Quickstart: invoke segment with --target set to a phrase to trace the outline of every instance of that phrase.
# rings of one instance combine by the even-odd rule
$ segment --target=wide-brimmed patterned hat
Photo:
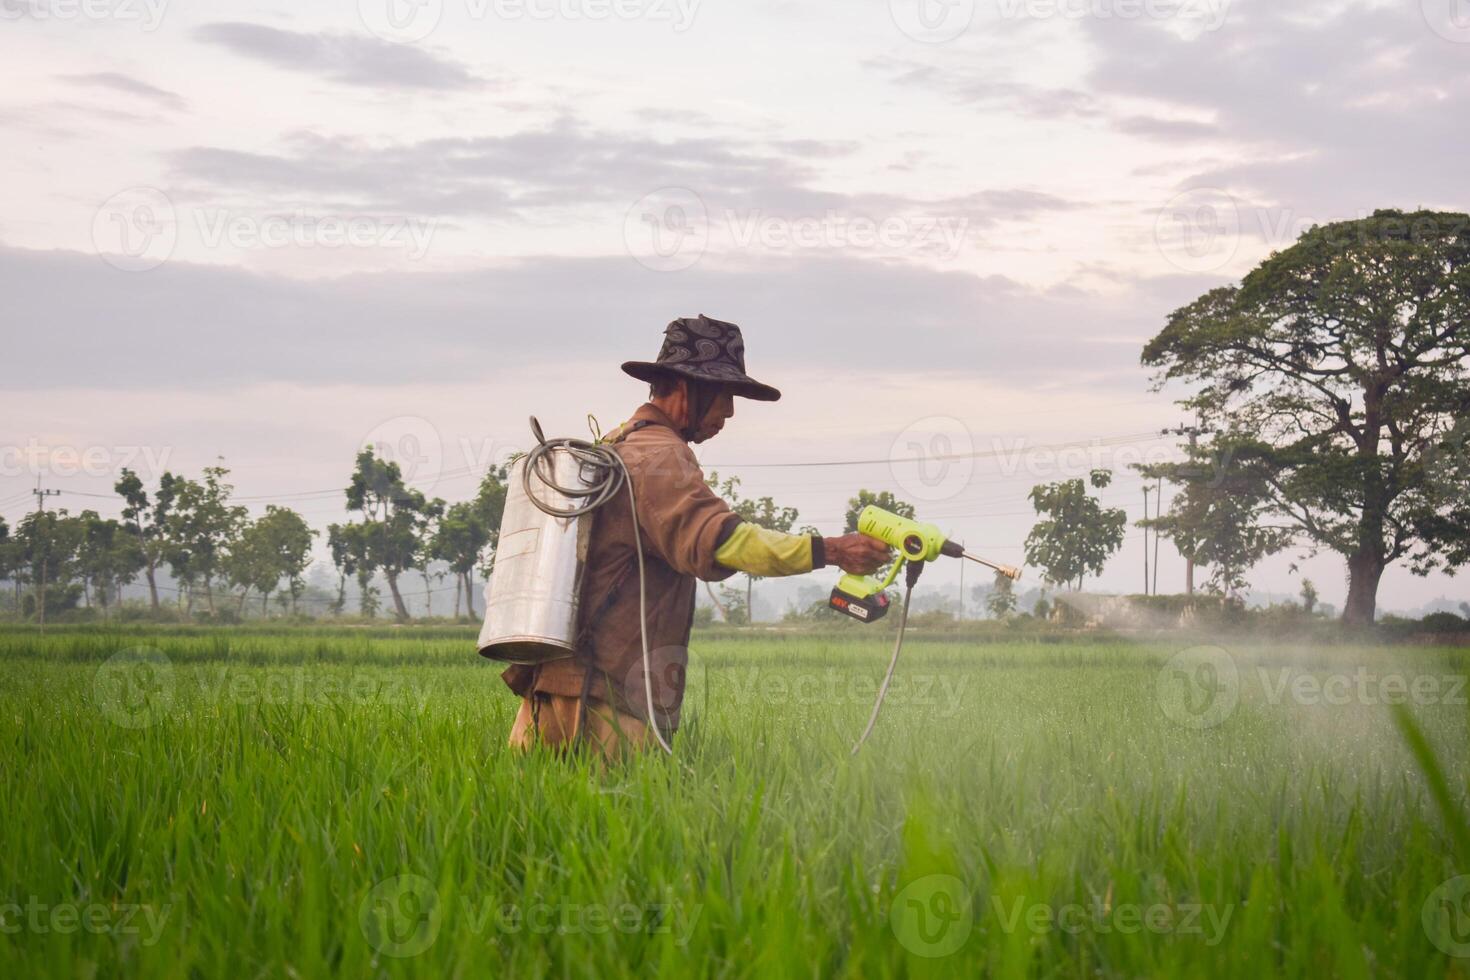
[[[745,370],[743,337],[737,324],[711,319],[702,314],[695,318],[679,318],[667,326],[664,340],[656,362],[630,361],[622,364],[622,370],[633,377],[650,382],[661,375],[674,375],[728,385],[735,393],[755,400],[774,401],[780,398],[781,392],[748,376]]]

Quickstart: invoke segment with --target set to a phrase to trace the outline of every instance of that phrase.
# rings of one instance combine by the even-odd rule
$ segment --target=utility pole
[[[964,619],[965,607],[964,578],[964,562],[962,561],[960,565],[959,588],[959,613],[958,618],[961,623]]]
[[[1171,429],[1167,428],[1163,429],[1161,434],[1168,435],[1181,435],[1188,436],[1192,459],[1197,443],[1197,438],[1201,435],[1213,434],[1215,430],[1202,428],[1198,425],[1182,425]],[[1191,556],[1186,555],[1186,584],[1187,594],[1192,596],[1194,591],[1194,563]]]
[[[1149,515],[1148,503],[1150,488],[1146,482],[1143,487],[1144,517],[1144,540],[1143,547],[1144,569],[1144,594],[1149,596],[1150,592],[1148,541],[1149,528],[1147,523]]]
[[[50,542],[48,535],[38,522],[38,544],[45,542],[40,563],[38,601],[37,609],[40,633],[44,633],[45,621],[45,602],[46,566],[49,558]],[[36,489],[32,491],[37,500],[37,515],[45,515],[45,497],[59,495],[60,490],[42,490],[40,477],[38,475]]]

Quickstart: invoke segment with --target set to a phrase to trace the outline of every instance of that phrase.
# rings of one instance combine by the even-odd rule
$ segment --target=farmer
[[[656,362],[624,362],[622,371],[651,385],[650,398],[626,422],[605,436],[625,462],[634,489],[645,564],[648,642],[656,722],[667,740],[679,725],[697,580],[720,581],[739,571],[763,577],[797,575],[832,564],[855,574],[870,574],[889,558],[887,546],[858,533],[829,538],[773,532],[743,520],[709,487],[689,443],[702,443],[719,433],[734,414],[734,396],[774,402],[781,392],[746,375],[740,327],[702,316],[670,322]],[[606,757],[655,741],[649,728],[640,629],[639,581],[627,487],[594,514],[580,605],[578,654],[536,666],[512,665],[502,678],[523,699],[510,734],[510,746],[524,750],[538,743],[562,748],[585,737]]]

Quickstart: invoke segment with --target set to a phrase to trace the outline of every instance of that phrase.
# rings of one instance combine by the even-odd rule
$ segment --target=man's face
[[[697,427],[692,442],[701,443],[717,434],[723,429],[725,422],[735,414],[734,395],[727,387],[721,386],[720,390]]]

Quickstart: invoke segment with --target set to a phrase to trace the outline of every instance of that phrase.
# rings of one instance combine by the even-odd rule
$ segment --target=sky
[[[553,434],[586,435],[589,412],[608,430],[647,395],[617,364],[655,357],[667,321],[702,313],[743,326],[750,374],[784,391],[779,403],[740,402],[724,434],[696,448],[705,467],[800,511],[799,521],[838,534],[847,500],[859,487],[893,491],[983,557],[1019,564],[1033,515],[1025,495],[1032,484],[1114,469],[1104,501],[1143,517],[1143,484],[1129,464],[1177,458],[1180,389],[1155,390],[1138,354],[1175,308],[1242,275],[1311,225],[1391,207],[1466,210],[1464,168],[1470,142],[1470,5],[1463,0],[1316,3],[1266,0],[303,0],[291,4],[152,0],[0,0],[0,299],[7,365],[0,393],[0,514],[13,522],[33,506],[38,476],[53,506],[117,513],[111,486],[124,465],[148,479],[223,462],[242,502],[292,505],[318,527],[346,518],[342,496],[357,448],[370,442],[401,463],[413,484],[448,501],[470,497],[485,467],[529,442],[528,415]],[[1346,594],[1343,560],[1296,549],[1265,561],[1251,576],[1257,590],[1295,594],[1307,575],[1330,603]],[[1379,608],[1414,608],[1439,595],[1470,600],[1470,581],[1389,568]],[[1137,592],[1143,573],[1143,531],[1131,527],[1126,545],[1090,589]],[[1163,542],[1159,589],[1181,589],[1184,561]],[[959,569],[938,565],[924,582],[953,582]]]

